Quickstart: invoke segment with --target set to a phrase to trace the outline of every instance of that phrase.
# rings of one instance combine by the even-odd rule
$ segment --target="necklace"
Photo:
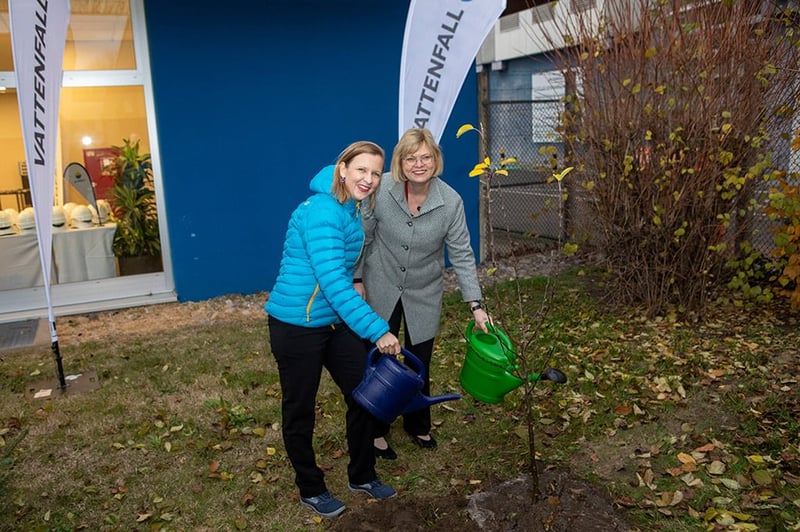
[[[405,192],[405,196],[408,206],[410,216],[416,216],[420,214],[422,205],[426,198],[426,194],[420,201],[418,195],[415,199],[413,195],[410,198],[409,193],[408,180],[404,184]]]

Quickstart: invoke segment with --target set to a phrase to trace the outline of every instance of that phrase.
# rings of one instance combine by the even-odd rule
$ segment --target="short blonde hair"
[[[333,176],[333,181],[331,191],[334,196],[341,204],[351,199],[350,193],[343,180],[344,175],[340,172],[339,167],[342,162],[346,167],[357,156],[365,153],[380,156],[385,162],[385,152],[380,146],[373,142],[367,141],[356,141],[343,150],[337,159],[334,167]],[[374,201],[374,194],[369,200]]]
[[[409,128],[402,136],[394,148],[390,169],[395,181],[402,182],[409,181],[403,170],[403,159],[419,150],[423,145],[429,148],[433,157],[435,162],[434,177],[440,176],[443,172],[443,157],[442,152],[439,146],[435,141],[431,132],[425,128]]]

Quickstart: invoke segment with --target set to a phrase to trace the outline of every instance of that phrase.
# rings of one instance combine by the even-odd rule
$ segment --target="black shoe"
[[[374,447],[375,456],[378,458],[382,458],[388,460],[393,460],[397,459],[397,455],[395,451],[391,447],[387,442],[387,449],[379,449],[378,447]]]
[[[430,439],[426,440],[421,438],[418,436],[411,436],[412,441],[417,445],[422,448],[433,449],[437,447],[437,442],[431,434]]]

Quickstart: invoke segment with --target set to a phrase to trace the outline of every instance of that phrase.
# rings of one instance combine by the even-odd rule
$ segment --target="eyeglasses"
[[[419,157],[413,156],[406,157],[403,159],[404,163],[408,165],[413,166],[420,162],[426,165],[430,163],[433,159],[433,155],[427,154]]]

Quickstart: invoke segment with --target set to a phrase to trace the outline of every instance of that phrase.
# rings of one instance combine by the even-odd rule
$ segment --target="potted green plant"
[[[123,139],[123,146],[111,146],[119,153],[105,169],[113,178],[113,186],[109,191],[112,214],[117,226],[113,244],[114,252],[118,259],[120,275],[162,271],[161,247],[152,171],[151,157],[149,153],[140,153],[140,140]]]

